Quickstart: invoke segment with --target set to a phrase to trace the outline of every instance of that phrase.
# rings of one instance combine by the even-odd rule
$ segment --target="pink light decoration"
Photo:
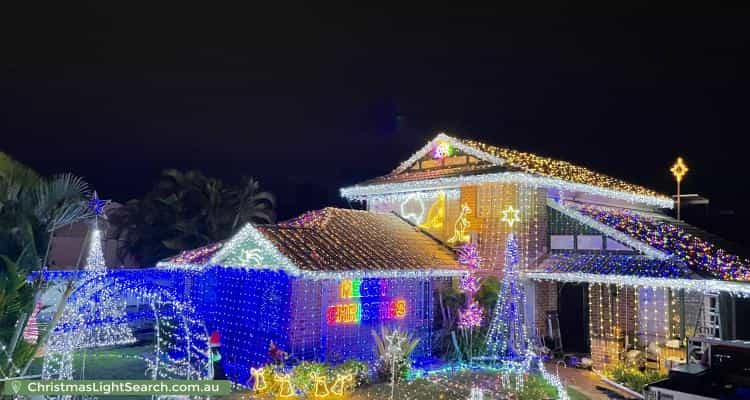
[[[169,261],[175,264],[201,264],[207,261],[223,246],[223,242],[218,242],[195,249],[183,251]]]
[[[457,258],[458,262],[463,266],[468,267],[472,270],[475,270],[479,268],[481,261],[476,246],[472,243],[468,243],[456,248]]]
[[[459,312],[458,326],[462,329],[470,329],[480,326],[484,315],[484,310],[474,298],[480,287],[480,281],[474,272],[479,268],[481,261],[476,246],[472,243],[468,243],[457,248],[456,249],[458,263],[467,268],[467,274],[463,276],[460,281],[459,288],[467,295],[467,304]]]
[[[27,324],[22,333],[24,340],[32,344],[37,342],[39,333],[37,320],[37,316],[41,308],[41,303],[36,303],[35,307],[29,319]]]
[[[279,226],[287,227],[292,228],[310,228],[321,222],[319,221],[324,217],[326,212],[324,208],[321,210],[314,210],[306,212],[296,217],[286,221],[278,223]]]
[[[472,272],[461,277],[459,287],[462,291],[473,296],[479,289],[479,278],[475,276]]]
[[[459,317],[458,324],[459,328],[468,329],[477,327],[481,325],[484,314],[484,310],[475,299],[465,308],[459,312]]]

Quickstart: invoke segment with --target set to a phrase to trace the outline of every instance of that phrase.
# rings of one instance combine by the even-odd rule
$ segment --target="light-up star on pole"
[[[502,222],[505,222],[512,228],[515,223],[520,221],[520,209],[515,209],[512,205],[508,205],[505,209],[501,211],[502,216],[501,219]]]
[[[684,176],[689,170],[683,161],[682,157],[678,157],[676,163],[669,169],[675,177],[679,184]]]
[[[103,212],[105,207],[112,201],[100,199],[96,191],[94,191],[93,195],[88,203],[88,207],[94,215],[95,217],[104,216]]]

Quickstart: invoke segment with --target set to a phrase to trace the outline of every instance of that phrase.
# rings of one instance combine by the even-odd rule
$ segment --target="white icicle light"
[[[368,200],[382,196],[392,196],[398,193],[407,194],[411,192],[454,189],[467,185],[473,185],[487,183],[515,183],[524,184],[536,187],[555,188],[561,190],[573,192],[579,192],[653,206],[673,209],[674,201],[667,198],[624,192],[581,183],[571,182],[561,179],[534,175],[522,172],[500,172],[487,174],[438,178],[409,182],[387,183],[362,186],[357,185],[340,189],[340,196],[352,200]]]
[[[450,189],[452,190],[439,191],[435,190],[431,191],[422,191],[402,193],[387,194],[374,197],[369,197],[366,199],[374,205],[385,203],[387,204],[404,202],[410,198],[415,198],[427,202],[433,201],[440,193],[444,193],[447,200],[456,200],[460,198],[460,190],[456,189]]]
[[[526,279],[546,281],[569,282],[581,282],[622,285],[636,287],[670,289],[675,290],[681,289],[704,293],[726,292],[736,296],[750,297],[750,284],[746,283],[708,279],[689,279],[659,278],[635,276],[584,273],[576,272],[545,272],[527,271],[523,275]]]

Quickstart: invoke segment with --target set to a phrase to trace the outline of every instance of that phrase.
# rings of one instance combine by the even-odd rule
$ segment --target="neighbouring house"
[[[58,229],[54,232],[50,249],[48,268],[52,270],[73,269],[80,267],[85,260],[87,237],[90,233],[90,221],[82,221]],[[123,242],[116,237],[114,230],[106,219],[99,219],[98,223],[100,229],[104,234],[102,245],[106,262],[109,268],[117,268],[134,265],[134,258],[128,255],[121,256],[119,249],[123,246]],[[123,205],[112,202],[106,205],[106,212],[112,212]]]
[[[454,253],[447,247],[394,214],[332,208],[324,208],[275,225],[247,225],[229,240],[182,253],[158,264],[157,268],[185,271],[185,288],[210,331],[217,330],[221,333],[223,368],[234,382],[246,383],[250,375],[249,367],[257,367],[270,362],[269,347],[271,342],[297,360],[324,360],[335,363],[352,358],[371,360],[376,356],[372,331],[379,331],[381,326],[397,326],[421,340],[414,352],[414,358],[430,357],[435,290],[438,286],[450,284],[450,278],[461,274]]]

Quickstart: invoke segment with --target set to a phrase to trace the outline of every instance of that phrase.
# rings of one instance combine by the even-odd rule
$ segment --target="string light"
[[[579,218],[583,221],[599,226],[602,232],[650,256],[657,258],[671,257],[686,263],[690,267],[702,272],[706,272],[717,278],[728,280],[750,280],[750,260],[731,254],[713,244],[685,231],[678,226],[669,222],[631,210],[587,205],[571,205],[577,212],[565,211],[575,218]],[[632,243],[643,243],[640,248],[633,246]],[[620,239],[624,236],[628,237],[628,242]]]
[[[662,304],[664,312],[664,334],[665,340],[670,340],[670,324],[669,313],[670,307],[669,309],[670,300],[669,302],[670,293],[670,289],[662,289],[663,295],[663,302]]]
[[[577,221],[594,229],[594,230],[614,239],[650,257],[658,259],[665,259],[669,256],[663,252],[658,250],[651,246],[633,238],[625,233],[622,232],[601,222],[582,214],[578,210],[567,207],[549,199],[547,205],[551,208]]]
[[[443,190],[453,189],[464,186],[471,186],[489,183],[522,184],[539,188],[551,188],[571,192],[578,192],[662,208],[674,208],[674,201],[668,198],[629,193],[590,185],[572,182],[557,178],[538,176],[522,172],[499,172],[476,175],[466,175],[455,177],[444,177],[413,181],[352,186],[340,189],[340,195],[346,199],[370,201],[379,197],[383,196],[413,192]]]
[[[546,187],[555,187],[559,189],[584,192],[654,205],[670,208],[674,205],[672,199],[648,189],[619,180],[566,162],[538,156],[509,149],[500,148],[469,140],[460,140],[441,133],[399,166],[388,177],[398,176],[406,171],[441,143],[448,143],[452,148],[496,166],[508,165],[522,170],[524,176]],[[425,187],[426,181],[420,181],[413,184],[406,184],[400,187],[381,185],[356,186],[342,189],[342,196],[347,197],[377,194],[376,192],[388,193],[408,191],[408,187]],[[457,187],[463,184],[491,182],[504,175],[500,174],[483,174],[479,176],[466,176],[450,179],[440,179],[439,183],[447,187]],[[428,182],[437,183],[434,179]]]
[[[604,330],[604,303],[602,293],[604,290],[604,285],[600,283],[599,286],[599,335],[603,338],[605,337]]]
[[[638,287],[634,287],[634,312],[633,316],[634,324],[634,346],[637,350],[638,346],[639,332],[638,323],[640,316],[640,306],[639,291]]]
[[[505,265],[504,274],[498,294],[498,300],[486,339],[486,346],[485,355],[482,359],[497,362],[515,361],[526,356],[529,345],[524,321],[522,308],[525,303],[525,293],[520,283],[517,269],[519,262],[517,238],[511,233],[507,238],[505,250]]]

